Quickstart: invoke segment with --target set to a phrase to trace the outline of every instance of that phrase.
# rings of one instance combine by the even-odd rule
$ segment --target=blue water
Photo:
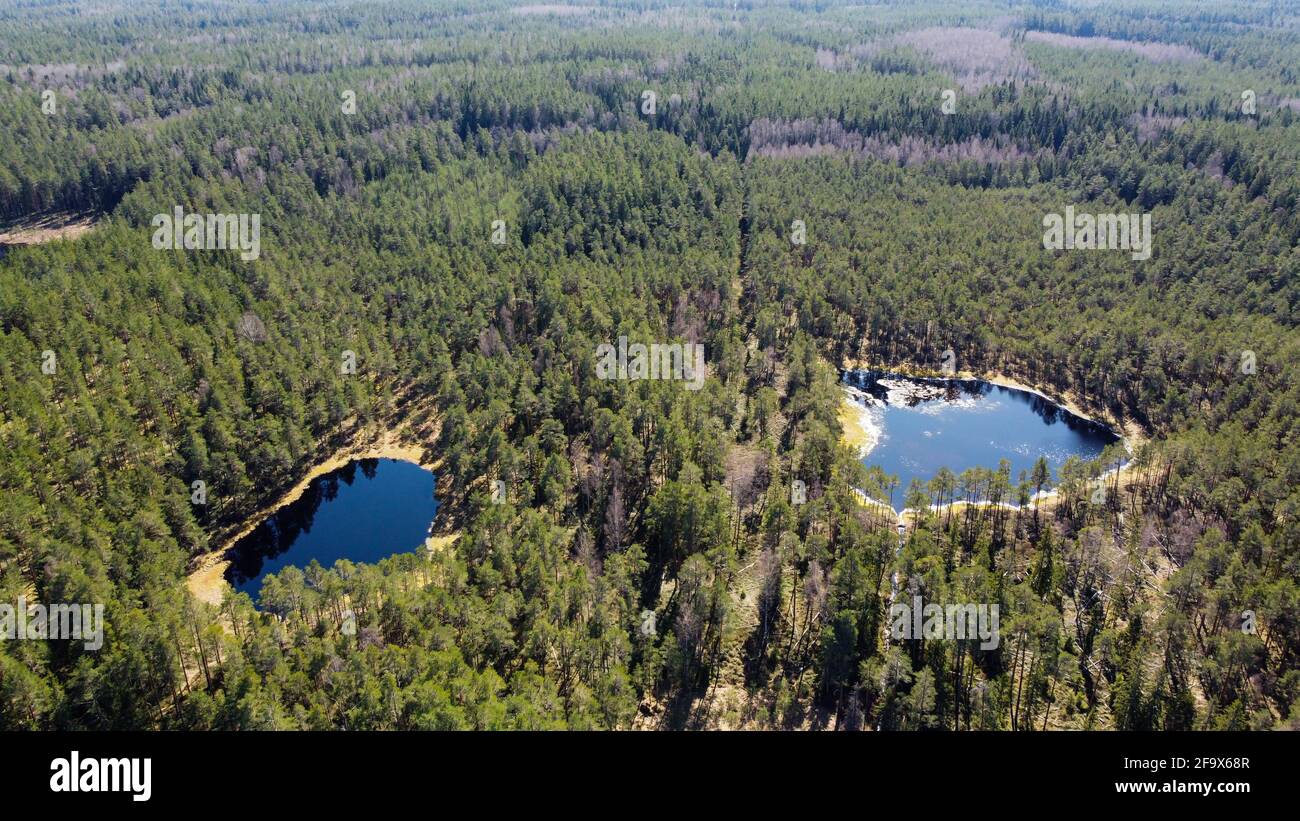
[[[438,508],[434,474],[414,464],[390,459],[362,459],[312,481],[301,497],[277,511],[232,547],[232,563],[227,575],[235,588],[257,599],[264,576],[290,566],[305,567],[314,559],[327,568],[343,557],[354,562],[372,562],[422,545]]]
[[[977,466],[996,470],[1003,458],[1011,464],[1010,483],[1018,484],[1022,470],[1028,474],[1039,457],[1045,457],[1055,484],[1059,467],[1072,455],[1088,460],[1098,457],[1106,446],[1120,439],[1109,428],[1077,416],[1038,395],[977,380],[916,380],[892,375],[849,372],[844,382],[862,392],[855,398],[866,405],[879,433],[879,441],[862,460],[868,466],[876,465],[901,480],[893,500],[900,507],[913,477],[926,484],[945,465],[955,474]],[[910,400],[880,383],[880,379],[941,394],[936,397]]]

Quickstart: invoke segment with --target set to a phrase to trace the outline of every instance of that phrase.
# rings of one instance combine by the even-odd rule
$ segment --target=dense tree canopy
[[[77,239],[0,248],[0,599],[105,603],[105,647],[54,641],[0,642],[0,728],[425,728],[832,727],[844,729],[1268,728],[1300,722],[1300,216],[1300,11],[1288,2],[1209,12],[1190,0],[1078,7],[975,2],[883,5],[617,2],[596,8],[490,2],[219,2],[173,7],[133,0],[94,16],[57,1],[0,10],[0,218],[8,231],[72,213],[94,215],[95,228]],[[908,488],[864,465],[841,439],[839,368],[852,364],[935,372],[946,349],[970,372],[1009,374],[1124,426],[1142,440],[1125,472],[1105,474],[1123,455],[1018,477],[995,465]],[[270,578],[259,605],[232,591],[218,607],[191,597],[185,578],[208,553],[359,432],[408,425],[438,464],[441,527],[455,542],[369,564],[291,567]],[[999,604],[1002,642],[885,639],[893,585],[934,599]],[[1152,215],[1153,255],[1044,251],[1042,217],[1063,208]],[[618,339],[704,345],[709,372],[698,392],[675,381],[599,379],[594,351]],[[262,252],[155,250],[151,219],[178,206],[195,213],[260,213]],[[895,516],[860,493],[915,508],[900,542]],[[1049,483],[1060,489],[1054,506],[1024,504]],[[506,482],[505,504],[489,500],[494,480]]]

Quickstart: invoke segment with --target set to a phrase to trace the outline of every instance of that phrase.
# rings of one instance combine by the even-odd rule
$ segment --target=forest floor
[[[93,213],[82,213],[62,212],[53,214],[48,214],[7,226],[0,230],[0,245],[30,245],[46,243],[58,239],[75,239],[91,230],[97,221]]]

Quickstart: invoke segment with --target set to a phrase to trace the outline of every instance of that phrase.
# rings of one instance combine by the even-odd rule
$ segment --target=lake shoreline
[[[863,360],[845,359],[840,371],[873,371],[908,379],[951,381],[974,380],[1035,395],[1069,412],[1082,420],[1107,427],[1124,441],[1127,449],[1131,452],[1139,445],[1149,440],[1147,432],[1133,419],[1119,419],[1104,410],[1100,412],[1087,409],[1081,397],[1071,390],[1058,397],[1018,377],[999,371],[982,372],[968,371],[956,371],[952,376],[908,373],[906,366],[890,367],[870,364]]]
[[[242,539],[254,531],[261,523],[281,509],[301,498],[313,481],[340,469],[353,462],[368,459],[391,459],[415,464],[433,472],[438,461],[425,458],[426,449],[422,444],[404,439],[408,432],[406,424],[380,432],[378,436],[346,445],[315,465],[294,485],[269,505],[249,515],[241,526],[221,536],[218,547],[196,558],[193,569],[186,576],[186,586],[194,597],[208,604],[219,605],[227,592],[234,589],[226,578],[226,573],[231,564],[230,551]]]
[[[898,370],[868,366],[851,361],[842,371],[868,371],[882,377],[886,376],[926,383],[964,381],[976,381],[1033,395],[1091,424],[1104,427],[1121,441],[1131,457],[1137,446],[1147,441],[1145,432],[1132,421],[1122,422],[1109,418],[1100,418],[1085,411],[1078,397],[1073,395],[1060,399],[1020,380],[1002,373],[980,374],[970,371],[960,371],[950,376],[917,375]],[[857,399],[863,392],[851,385],[840,383],[843,394],[839,414],[842,432],[841,441],[853,448],[859,459],[866,459],[879,440],[880,434],[868,404]],[[1049,510],[1059,498],[1059,492],[1053,488],[1040,491],[1024,507],[1010,502],[999,502],[996,506],[1010,510]],[[890,509],[902,523],[909,518],[915,521],[918,512],[912,508],[891,509],[886,501],[875,499],[858,490],[861,495],[860,502]],[[1104,480],[1119,474],[1118,480],[1122,485],[1133,465],[1131,458],[1118,467],[1104,471],[1098,479]],[[994,503],[956,500],[945,505],[929,505],[930,512],[940,512],[949,507],[956,509],[964,506],[989,507]]]
[[[842,433],[842,440],[853,447],[859,459],[865,458],[879,441],[879,432],[877,424],[866,406],[852,399],[856,391],[846,389],[839,411],[839,417]]]
[[[1105,426],[1122,439],[1127,449],[1132,452],[1135,446],[1146,441],[1146,434],[1132,419],[1119,420],[1106,415],[1098,417],[1083,408],[1078,397],[1070,393],[1058,398],[1028,384],[1003,374],[996,374],[989,376],[974,375],[969,372],[960,372],[956,379],[976,379],[998,386],[1026,392],[1037,396],[1069,412],[1079,418],[1092,423]]]

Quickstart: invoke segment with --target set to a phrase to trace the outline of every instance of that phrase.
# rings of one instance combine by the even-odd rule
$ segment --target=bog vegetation
[[[1042,4],[945,1],[892,5],[659,2],[534,6],[505,2],[199,2],[185,8],[138,0],[100,3],[95,15],[55,1],[0,8],[0,225],[92,212],[97,225],[75,240],[0,249],[0,600],[105,603],[104,647],[52,641],[0,641],[0,728],[540,728],[719,727],[877,729],[1270,728],[1300,723],[1300,214],[1300,11],[1294,2]],[[854,493],[896,490],[841,442],[837,367],[849,362],[934,370],[948,349],[967,371],[1009,374],[1143,432],[1147,441],[1097,502],[1094,482],[1115,456],[1050,477],[981,470],[899,490],[911,506],[963,498],[1014,503],[1059,480],[1060,503],[1040,510],[964,505],[911,518],[900,546],[894,520]],[[426,431],[453,544],[375,563],[284,570],[256,608],[242,594],[204,605],[184,585],[194,561],[363,428],[403,422]],[[884,640],[893,578],[930,601],[998,604],[1002,641]],[[1088,213],[1150,213],[1154,253],[1044,251],[1041,218],[1069,205]],[[598,379],[595,351],[618,340],[704,346],[709,373],[698,391],[674,381]],[[152,218],[175,210],[260,216],[260,254],[154,249]],[[807,485],[806,504],[790,504],[793,480]]]

